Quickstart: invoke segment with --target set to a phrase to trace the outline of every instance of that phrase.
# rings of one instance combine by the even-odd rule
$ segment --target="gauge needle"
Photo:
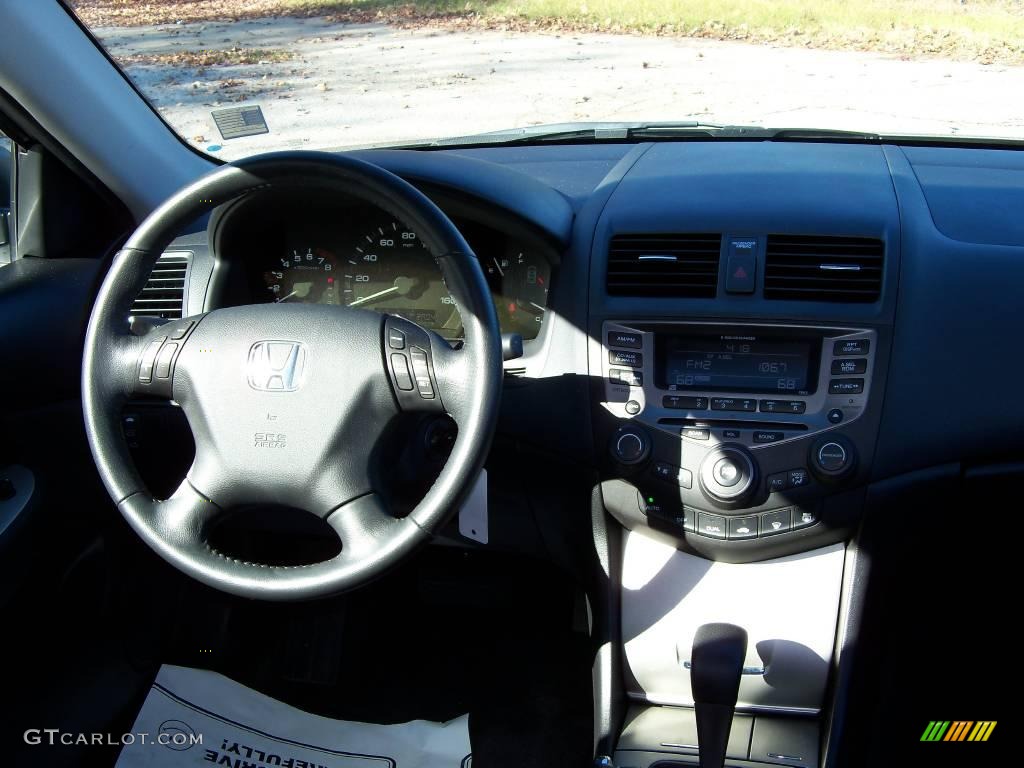
[[[532,301],[528,301],[524,302],[520,300],[516,300],[516,305],[521,308],[532,314],[537,314],[542,315],[546,312],[546,308]],[[534,307],[538,312],[533,312],[527,305]]]
[[[359,306],[389,295],[396,293],[400,295],[408,295],[419,282],[419,279],[400,276],[395,279],[395,284],[391,287],[352,301],[348,306],[353,307]]]
[[[292,297],[302,298],[306,298],[309,294],[312,287],[312,282],[293,283],[293,290],[288,294],[283,297],[276,299],[276,303],[281,303]]]
[[[398,286],[393,286],[391,287],[370,295],[361,298],[354,301],[349,304],[350,307],[355,307],[399,291],[400,290]]]
[[[499,273],[500,276],[504,277],[506,275],[505,274],[500,265],[497,259],[492,257],[492,260]]]

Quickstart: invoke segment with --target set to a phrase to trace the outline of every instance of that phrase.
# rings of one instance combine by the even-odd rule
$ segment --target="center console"
[[[877,377],[878,332],[871,327],[638,320],[605,320],[601,332],[601,420],[607,424],[608,479],[602,484],[606,507],[630,530],[642,526],[716,559],[741,562],[781,553],[802,533],[815,528],[842,528],[847,516],[839,509],[830,526],[821,526],[828,499],[857,486],[864,478],[875,432],[868,408]]]

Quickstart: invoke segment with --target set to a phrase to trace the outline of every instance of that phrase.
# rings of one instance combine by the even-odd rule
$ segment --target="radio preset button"
[[[780,431],[755,430],[753,433],[753,443],[770,443],[779,441],[784,439],[784,433]]]
[[[806,401],[772,400],[761,400],[759,404],[761,412],[774,413],[803,414],[806,410]]]
[[[607,337],[608,346],[613,347],[623,347],[635,349],[642,349],[642,336],[638,333],[611,331]]]
[[[665,395],[662,402],[664,408],[672,409],[695,410],[703,410],[707,409],[707,398],[690,396]]]
[[[753,412],[757,410],[757,402],[755,399],[733,398],[711,398],[711,410],[726,411]]]
[[[710,436],[710,431],[708,428],[688,427],[681,428],[681,436],[684,437],[696,440],[708,440]]]
[[[853,358],[849,359],[843,359],[833,360],[831,367],[831,373],[834,375],[845,375],[862,374],[866,372],[867,366],[867,362],[866,358]]]
[[[642,372],[625,369],[609,369],[609,380],[614,383],[625,384],[631,386],[642,386],[643,379]]]
[[[870,340],[866,339],[855,339],[853,340],[842,340],[834,342],[834,355],[841,356],[866,355],[869,350]]]
[[[829,386],[829,394],[861,394],[863,391],[864,383],[864,379],[831,379]]]
[[[643,358],[641,352],[622,350],[609,350],[609,362],[614,365],[620,365],[634,367],[642,367]]]

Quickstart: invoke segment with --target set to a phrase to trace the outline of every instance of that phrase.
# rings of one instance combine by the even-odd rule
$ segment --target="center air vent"
[[[181,318],[191,254],[187,252],[168,252],[159,258],[143,289],[134,301],[130,310],[130,316],[144,315],[170,319]]]
[[[778,299],[854,303],[867,303],[876,301],[880,295],[883,271],[884,245],[880,240],[866,238],[770,235],[767,239],[764,295],[766,299]]]
[[[613,236],[609,246],[608,269],[606,286],[608,295],[695,298],[715,298],[717,289],[721,239],[721,234],[631,234]]]

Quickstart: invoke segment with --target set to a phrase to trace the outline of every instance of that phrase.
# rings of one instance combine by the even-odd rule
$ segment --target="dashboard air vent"
[[[167,252],[160,257],[143,289],[133,302],[130,312],[131,316],[143,315],[171,319],[181,318],[184,299],[186,282],[190,265],[191,254],[184,252]]]
[[[717,289],[721,240],[721,234],[639,234],[617,235],[612,238],[609,247],[608,267],[606,287],[608,295],[693,298],[715,298]]]
[[[868,303],[876,301],[880,295],[883,271],[884,245],[880,240],[868,238],[770,235],[767,239],[764,295],[766,299],[778,299],[854,303]]]

